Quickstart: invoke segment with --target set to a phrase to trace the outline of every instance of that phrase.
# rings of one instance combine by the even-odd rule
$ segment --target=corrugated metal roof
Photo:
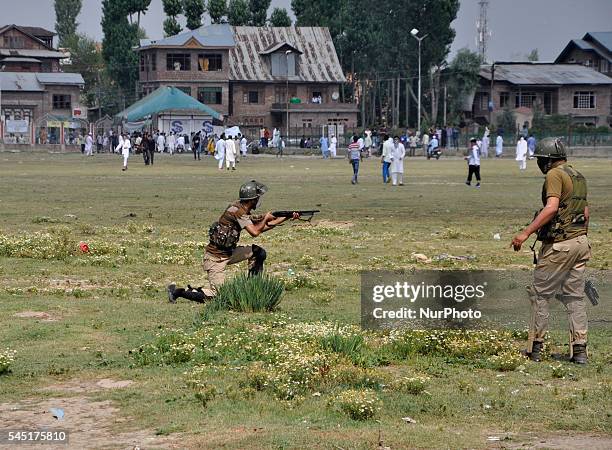
[[[296,77],[291,80],[306,82],[342,82],[346,81],[337,56],[335,48],[328,29],[324,27],[233,27],[236,46],[230,50],[230,79],[240,81],[256,81],[263,82],[278,79],[272,76],[269,58],[259,54],[281,43],[287,43],[303,52],[297,59]]]
[[[197,29],[159,40],[154,40],[144,39],[140,41],[140,49],[149,47],[166,46],[172,47],[175,46],[182,46],[192,39],[195,39],[198,43],[204,47],[233,47],[235,44],[233,34],[230,26],[226,24],[212,24],[214,25],[204,26]]]
[[[42,62],[40,60],[35,58],[21,57],[8,57],[0,59],[0,61],[5,62],[31,62],[38,63]]]
[[[17,56],[41,58],[67,58],[62,52],[48,50],[18,49],[0,49],[0,56]]]
[[[585,37],[589,35],[595,40],[603,46],[610,52],[612,52],[612,31],[607,32],[589,32]]]
[[[1,89],[5,91],[12,91],[37,92],[44,91],[44,84],[75,85],[84,85],[84,80],[80,74],[70,73],[42,73],[20,72],[0,72]]]
[[[528,63],[503,63],[495,62],[495,81],[505,81],[517,85],[612,85],[612,78],[607,76],[592,69],[579,64]],[[481,68],[480,74],[483,78],[491,80],[491,67],[488,65]]]

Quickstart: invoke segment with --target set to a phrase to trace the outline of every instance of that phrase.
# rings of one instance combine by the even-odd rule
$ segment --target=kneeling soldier
[[[228,207],[217,222],[213,223],[209,231],[209,240],[203,259],[203,268],[208,274],[209,288],[179,288],[172,284],[168,286],[168,299],[172,304],[180,297],[199,302],[214,297],[225,278],[225,269],[228,264],[234,264],[248,259],[250,276],[260,274],[263,269],[266,253],[264,249],[258,245],[238,246],[241,231],[245,229],[251,236],[255,237],[275,227],[288,219],[287,217],[276,218],[269,212],[264,215],[251,215],[252,211],[260,205],[262,196],[268,188],[264,185],[253,180],[242,185],[239,191],[239,200]],[[299,218],[299,214],[294,212],[292,220]]]
[[[549,310],[549,302],[556,297],[564,304],[568,314],[570,333],[570,358],[572,362],[584,365],[587,361],[586,345],[588,324],[585,297],[585,274],[586,264],[592,255],[587,237],[589,214],[586,179],[567,162],[565,147],[559,139],[547,138],[539,142],[534,153],[540,170],[546,175],[542,193],[543,208],[528,227],[514,238],[511,245],[517,252],[532,233],[537,232],[537,237],[542,243],[534,273],[534,284],[529,288],[531,301],[531,321],[529,329],[529,342],[527,352],[531,360],[540,361],[544,338],[548,326]]]

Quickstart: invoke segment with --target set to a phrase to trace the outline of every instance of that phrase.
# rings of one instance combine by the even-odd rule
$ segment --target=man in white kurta
[[[93,156],[93,140],[92,133],[89,133],[86,138],[85,141],[85,152],[86,156]]]
[[[404,161],[405,153],[405,147],[400,141],[399,137],[395,135],[393,143],[393,147],[391,150],[391,164],[390,168],[392,183],[393,187],[399,184],[399,186],[403,186]]]
[[[167,139],[167,144],[170,155],[173,155],[176,149],[177,142],[176,135],[172,132],[171,132]]]
[[[224,161],[225,157],[225,134],[222,134],[220,138],[218,139],[216,144],[215,147],[215,158],[218,162],[218,168],[219,170],[223,170]]]
[[[337,142],[338,142],[336,137],[333,133],[330,140],[329,152],[330,151],[331,158],[335,158],[337,154]]]
[[[124,136],[121,145],[121,152],[123,159],[123,166],[122,171],[126,171],[127,169],[128,163],[128,159],[130,154],[131,144],[130,140],[128,136]]]
[[[157,150],[159,153],[163,153],[165,148],[165,138],[163,134],[164,133],[160,133],[157,139]]]
[[[182,135],[180,135],[176,140],[175,149],[178,151],[183,152],[185,149],[185,137]],[[172,150],[171,153],[172,155],[172,152],[175,150]]]
[[[485,130],[481,143],[481,148],[480,146],[481,153],[481,157],[486,159],[487,157],[488,159],[488,152],[490,140],[489,135],[490,137],[490,132],[488,128],[485,128]]]
[[[526,161],[528,152],[528,148],[527,143],[523,136],[521,136],[517,144],[516,149],[516,159],[519,163],[519,170],[526,170]]]
[[[230,135],[225,142],[225,155],[226,167],[229,171],[231,165],[232,170],[235,170],[236,162],[236,153],[237,153],[234,140]]]
[[[496,140],[496,157],[501,157],[503,153],[503,138],[500,133],[497,137]]]
[[[241,136],[240,143],[240,148],[242,156],[242,157],[246,157],[247,153],[247,140],[245,136]]]

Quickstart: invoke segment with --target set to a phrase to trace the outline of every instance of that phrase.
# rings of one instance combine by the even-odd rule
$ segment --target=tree
[[[70,49],[70,64],[63,66],[64,71],[74,73],[80,73],[83,77],[85,82],[83,96],[88,107],[94,107],[96,104],[96,97],[99,75],[105,66],[102,54],[98,49],[97,42],[83,34],[74,34],[66,43],[66,47]]]
[[[165,36],[173,36],[180,33],[182,30],[182,28],[175,17],[183,12],[183,4],[181,0],[163,0],[163,8],[165,13],[167,17],[164,21],[163,26]]]
[[[150,6],[151,0],[126,0],[126,6],[129,18],[129,22],[134,24],[132,16],[135,14],[137,15],[137,19],[136,23],[139,28],[140,26],[140,20],[141,14],[144,15]]]
[[[458,118],[467,105],[464,106],[465,101],[473,101],[473,95],[479,83],[479,74],[482,60],[479,54],[465,48],[459,50],[450,64],[446,73],[448,76],[447,86],[448,86],[450,113],[451,117]],[[469,105],[470,111],[472,105]]]
[[[208,12],[211,18],[211,22],[214,24],[222,23],[223,19],[228,13],[227,9],[226,0],[209,0],[208,8]]]
[[[249,5],[247,0],[230,0],[228,8],[228,20],[230,25],[237,26],[243,26],[248,25],[250,17]]]
[[[527,60],[533,62],[535,62],[539,61],[539,56],[538,49],[536,48],[532,50],[531,51],[527,56]]]
[[[102,53],[107,69],[108,75],[122,91],[123,96],[130,95],[135,90],[138,73],[138,62],[137,55],[132,48],[138,45],[138,35],[139,29],[137,24],[132,24],[128,21],[129,9],[126,0],[102,0],[102,19],[101,23],[104,36]]]
[[[289,27],[293,24],[285,8],[274,8],[270,16],[269,22],[272,26],[277,27]]]
[[[262,27],[266,25],[267,17],[267,12],[270,6],[271,0],[249,0],[250,21],[250,25],[254,26],[258,26]]]
[[[194,30],[202,26],[202,16],[206,10],[204,0],[183,0],[183,6],[184,14],[187,19],[187,29]]]
[[[82,7],[82,0],[55,0],[55,4],[54,4],[56,17],[55,30],[58,36],[58,47],[67,47],[67,42],[76,36],[76,32],[78,25],[76,21]]]

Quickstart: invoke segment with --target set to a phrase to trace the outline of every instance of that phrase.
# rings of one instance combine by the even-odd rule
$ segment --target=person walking
[[[326,159],[328,156],[329,149],[328,144],[329,146],[327,137],[323,135],[320,139],[319,143],[320,143],[321,150],[323,158]]]
[[[418,138],[414,132],[411,132],[408,140],[409,144],[409,155],[411,156],[415,156],[416,152],[416,148],[418,144]]]
[[[123,166],[122,171],[126,171],[128,167],[128,161],[130,154],[131,146],[131,142],[128,136],[124,134],[123,137],[123,141],[121,145],[121,152],[123,159]]]
[[[200,132],[199,132],[194,135],[194,136],[192,140],[192,148],[194,159],[195,160],[201,160],[201,141]]]
[[[163,133],[161,133],[158,135],[157,142],[157,150],[159,153],[163,153],[165,149],[165,138]]]
[[[427,156],[429,160],[429,149],[430,137],[429,135],[426,131],[423,135],[422,142],[423,156]],[[417,137],[418,139],[418,134]]]
[[[498,135],[496,139],[496,148],[495,153],[496,151],[496,157],[498,158],[502,157],[503,153],[503,138],[501,132],[498,131]]]
[[[218,162],[218,170],[223,170],[223,168],[225,157],[225,135],[226,134],[222,133],[215,146],[215,158]]]
[[[532,133],[531,135],[530,133],[528,140],[527,138],[528,155],[529,159],[533,159],[536,146],[536,140]]]
[[[170,155],[172,156],[175,152],[177,148],[177,144],[178,145],[180,149],[180,136],[178,141],[176,135],[174,132],[170,132],[169,136],[168,136],[166,144]]]
[[[578,364],[587,364],[587,346],[588,320],[585,298],[585,277],[586,265],[591,256],[591,247],[587,236],[589,221],[589,204],[587,200],[587,183],[583,175],[567,163],[567,154],[564,143],[556,138],[544,138],[537,144],[534,153],[539,168],[545,177],[542,193],[542,208],[530,224],[520,233],[514,237],[510,246],[518,252],[531,234],[537,233],[537,239],[542,242],[534,271],[533,283],[528,290],[531,303],[531,317],[528,334],[528,347],[526,352],[530,359],[537,362],[541,360],[548,324],[550,301],[556,298],[564,305],[568,316],[570,339],[569,353],[571,362]]]
[[[248,149],[247,144],[247,140],[245,136],[240,134],[239,133],[240,143],[240,150],[243,158],[246,158]]]
[[[347,157],[353,169],[353,176],[351,182],[353,184],[358,184],[358,176],[359,168],[361,157],[361,153],[358,142],[358,138],[355,134],[352,139],[352,142],[348,145]]]
[[[364,146],[367,157],[371,157],[372,155],[372,148],[373,144],[372,135],[372,131],[368,129],[365,130]]]
[[[93,156],[93,146],[94,142],[93,141],[92,133],[91,132],[86,136],[85,141],[85,155],[88,156]]]
[[[229,135],[225,141],[225,155],[226,169],[229,170],[236,170],[236,153],[237,153],[234,141],[232,137]]]
[[[283,154],[284,146],[285,148],[285,143],[280,134],[280,131],[279,131],[277,140],[275,145],[277,149],[276,156],[277,157],[281,157],[282,159]]]
[[[389,170],[391,164],[391,160],[393,148],[393,141],[388,135],[384,134],[383,137],[382,151],[381,153],[382,171],[383,183],[389,183],[391,180]]]
[[[517,143],[516,150],[516,159],[519,163],[519,170],[526,170],[526,162],[528,151],[527,143],[522,135],[521,135]]]
[[[464,158],[468,161],[468,175],[465,184],[471,187],[472,176],[475,175],[477,183],[475,188],[480,188],[481,184],[480,165],[480,149],[477,143],[477,139],[473,137],[470,141],[471,147],[469,151],[469,155]]]
[[[405,147],[398,136],[395,136],[393,140],[393,147],[391,153],[391,162],[390,169],[391,173],[392,185],[395,186],[399,184],[399,186],[403,186],[404,160],[406,152]]]
[[[156,145],[156,142],[153,135],[149,134],[148,133],[145,146],[145,150],[148,154],[148,158],[150,165],[154,165],[154,157]]]
[[[481,141],[481,157],[486,159],[487,157],[488,159],[488,152],[490,141],[490,137],[489,139],[490,133],[488,127],[486,127],[485,130],[484,134]]]

